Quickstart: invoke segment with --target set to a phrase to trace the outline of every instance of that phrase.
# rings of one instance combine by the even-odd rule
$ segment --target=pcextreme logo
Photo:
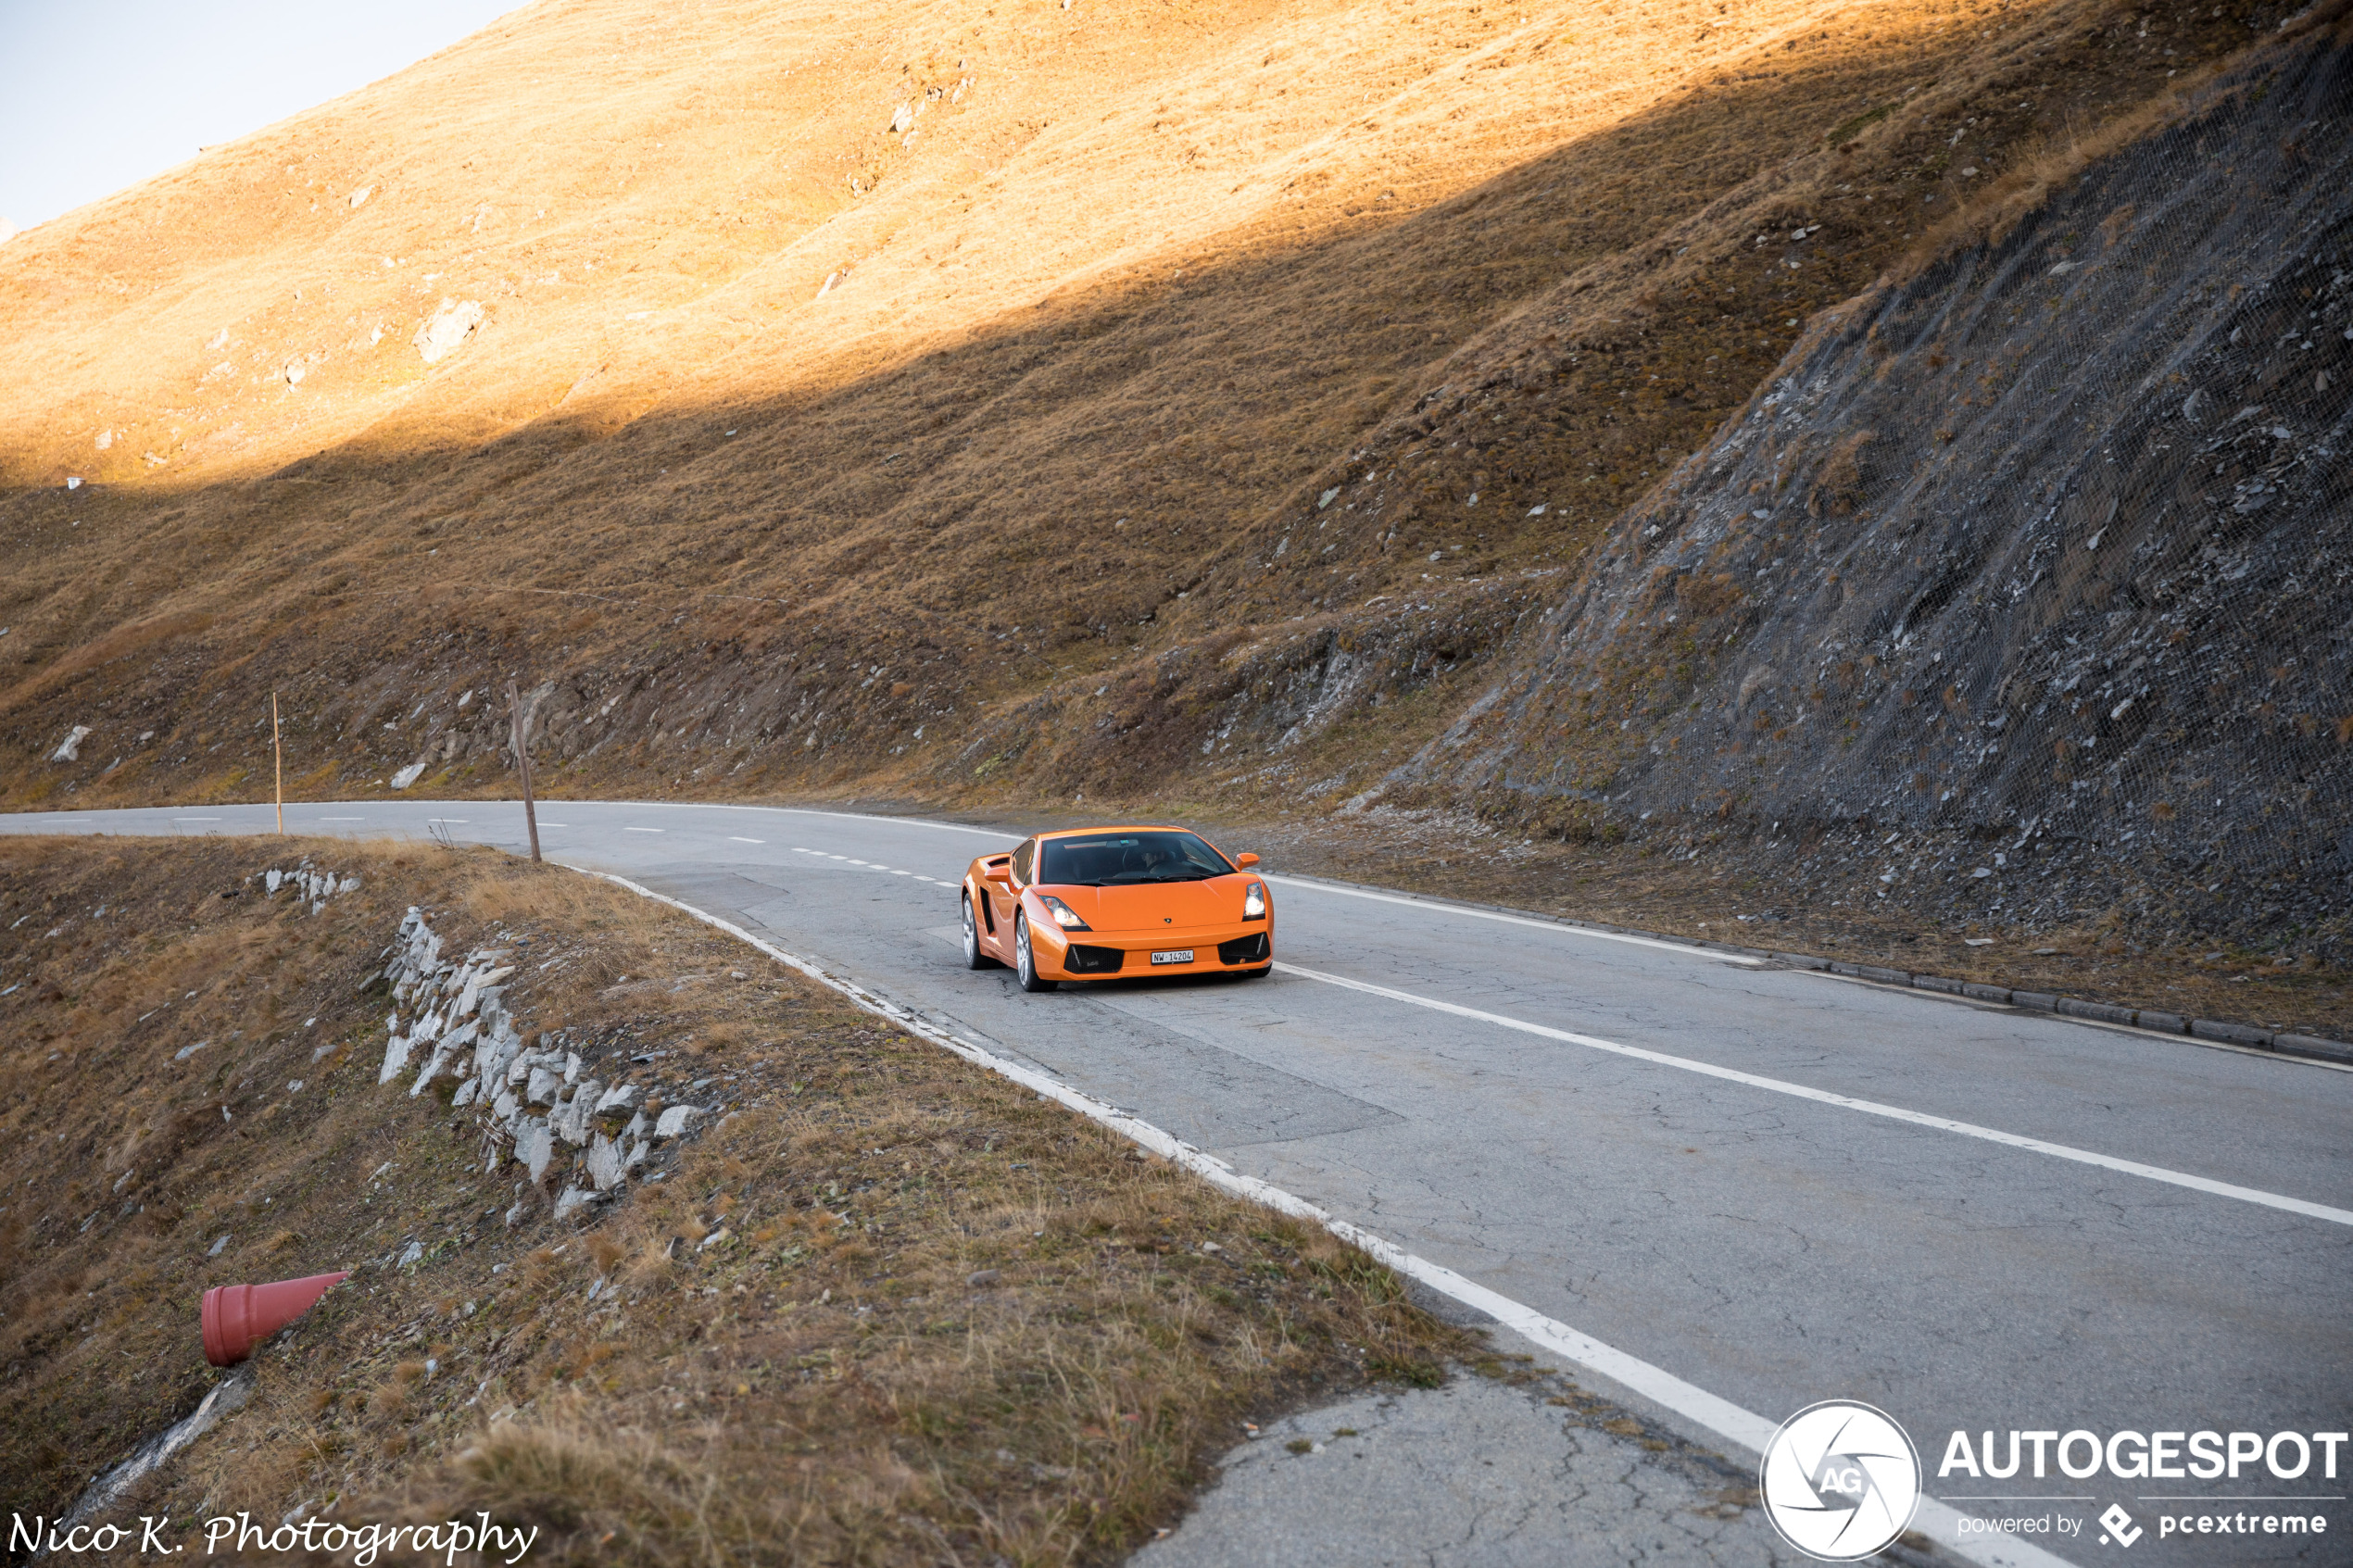
[[[1783,1424],[1766,1449],[1759,1485],[1768,1519],[1784,1539],[1804,1554],[1825,1562],[1854,1562],[1878,1553],[1909,1528],[1919,1499],[1921,1469],[1917,1451],[1901,1426],[1874,1406],[1833,1399],[1805,1408]]]

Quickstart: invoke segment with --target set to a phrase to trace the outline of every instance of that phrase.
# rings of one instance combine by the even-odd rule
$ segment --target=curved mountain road
[[[548,858],[627,877],[816,960],[941,1027],[1114,1105],[1620,1355],[1584,1358],[1587,1381],[1713,1446],[1747,1445],[1798,1409],[1826,1397],[1868,1400],[1895,1416],[1919,1447],[1928,1489],[1968,1514],[2066,1512],[2092,1523],[2045,1546],[2079,1560],[2099,1554],[2097,1513],[2117,1502],[2147,1527],[2164,1497],[2308,1498],[2340,1537],[2233,1540],[2232,1562],[2343,1562],[2351,1448],[2291,1482],[2251,1465],[2233,1480],[1938,1476],[1953,1432],[2342,1431],[2353,1382],[2353,1074],[2327,1066],[1743,961],[1695,949],[1275,875],[1277,972],[1263,981],[1127,982],[1026,997],[1005,972],[965,972],[956,945],[957,882],[969,857],[1020,833],[822,810],[553,800],[541,810]],[[403,800],[287,808],[294,833],[453,837],[521,848],[518,805]],[[267,806],[0,816],[10,833],[246,834],[270,829]],[[2148,1528],[2141,1561],[2218,1562]]]

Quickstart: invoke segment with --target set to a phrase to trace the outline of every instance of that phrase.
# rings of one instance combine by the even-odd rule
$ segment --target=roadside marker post
[[[536,822],[529,759],[527,727],[516,684],[510,679],[506,685],[510,708],[510,726],[517,758],[532,858],[535,863],[542,859]]]
[[[273,690],[271,696],[271,711],[276,830],[279,835],[283,836],[283,747],[277,693]]]

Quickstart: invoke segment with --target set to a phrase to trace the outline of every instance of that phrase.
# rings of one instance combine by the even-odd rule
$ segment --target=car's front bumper
[[[1032,956],[1041,976],[1058,980],[1087,981],[1239,972],[1264,967],[1272,960],[1272,921],[1261,920],[1232,924],[1154,933],[1071,933],[1032,925]],[[1195,955],[1189,963],[1153,963],[1152,953],[1189,950]]]

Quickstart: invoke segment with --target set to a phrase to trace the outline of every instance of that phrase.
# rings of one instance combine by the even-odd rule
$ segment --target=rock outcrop
[[[1758,845],[1899,834],[1935,846],[1880,879],[1896,895],[1925,875],[1944,900],[1974,910],[2066,918],[2120,898],[2167,907],[2196,926],[2344,935],[2353,893],[2353,49],[2324,38],[2280,47],[2153,135],[2070,174],[2014,226],[1823,315],[1741,415],[1625,520],[1508,674],[1416,764],[1418,777],[1652,834],[1751,837]]]

